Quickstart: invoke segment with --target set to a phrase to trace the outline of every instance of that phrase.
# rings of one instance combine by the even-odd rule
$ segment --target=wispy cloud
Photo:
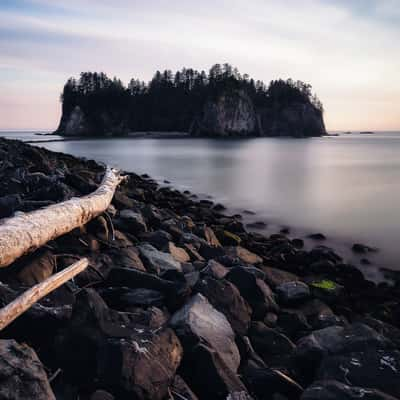
[[[361,9],[358,1],[330,0],[226,0],[206,1],[149,0],[145,2],[137,0],[72,0],[55,2],[51,0],[6,0],[0,7],[0,102],[7,102],[1,90],[6,86],[9,95],[12,91],[16,97],[22,86],[31,88],[32,96],[41,85],[49,93],[45,104],[56,102],[64,80],[71,75],[76,75],[83,70],[101,70],[127,80],[133,76],[148,80],[156,68],[179,68],[190,65],[200,69],[207,69],[212,63],[228,61],[256,78],[267,80],[278,77],[301,79],[311,82],[325,104],[328,127],[335,129],[370,128],[400,128],[400,112],[398,98],[400,94],[400,57],[395,46],[400,38],[400,18],[397,0],[364,1]],[[7,123],[13,125],[36,126],[35,119],[23,121],[9,117]],[[23,80],[7,78],[6,70],[16,70]],[[366,114],[377,116],[374,120],[365,125]],[[49,127],[58,118],[52,115],[48,120]],[[0,122],[5,126],[4,119],[0,114]],[[372,111],[379,109],[379,115]]]

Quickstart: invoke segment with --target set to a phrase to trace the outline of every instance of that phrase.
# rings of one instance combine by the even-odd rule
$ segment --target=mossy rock
[[[229,246],[235,246],[240,245],[240,244],[242,240],[239,236],[229,231],[225,230],[223,232],[223,237],[220,239],[223,244]]]
[[[338,286],[334,281],[330,280],[323,280],[319,281],[315,281],[311,283],[311,286],[321,289],[330,291],[334,291]]]

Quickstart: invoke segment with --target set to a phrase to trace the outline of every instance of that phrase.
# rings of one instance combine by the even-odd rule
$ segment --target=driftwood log
[[[4,220],[0,227],[0,267],[7,267],[24,254],[34,251],[44,245],[49,241],[69,232],[85,224],[95,217],[104,212],[110,204],[116,189],[119,184],[123,179],[119,171],[108,167],[101,184],[95,192],[83,197],[75,198],[28,213],[20,213],[16,216]]]
[[[84,258],[73,264],[60,272],[53,275],[44,281],[34,286],[26,291],[10,303],[0,310],[0,330],[4,329],[8,325],[28,309],[36,302],[66,282],[87,268],[88,264],[88,260]]]

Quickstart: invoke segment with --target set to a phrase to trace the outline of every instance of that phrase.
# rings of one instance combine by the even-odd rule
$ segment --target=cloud
[[[126,81],[132,76],[148,80],[156,69],[167,68],[176,69],[186,65],[205,70],[215,62],[230,62],[257,79],[268,80],[279,77],[291,77],[311,82],[325,104],[328,126],[333,128],[347,124],[354,126],[363,124],[364,113],[360,113],[358,105],[363,104],[367,110],[377,106],[368,102],[367,98],[381,99],[381,104],[391,104],[400,95],[400,82],[398,76],[400,57],[396,49],[396,43],[400,37],[400,24],[390,23],[396,15],[396,1],[384,0],[377,2],[366,0],[362,13],[356,2],[337,0],[252,0],[180,1],[149,0],[145,2],[140,1],[116,0],[112,3],[104,0],[72,0],[56,3],[50,0],[15,0],[13,7],[0,9],[0,68],[13,68],[25,76],[24,85],[56,87],[59,92],[65,79],[84,70],[101,70],[111,75],[118,75]],[[341,117],[340,100],[346,99],[347,108],[350,98],[355,105],[353,118]],[[397,120],[382,113],[377,120],[384,127],[386,119],[400,126],[400,116]],[[21,84],[18,80],[11,83],[16,93]],[[388,112],[393,113],[396,106],[387,106]],[[6,80],[0,76],[0,87]]]

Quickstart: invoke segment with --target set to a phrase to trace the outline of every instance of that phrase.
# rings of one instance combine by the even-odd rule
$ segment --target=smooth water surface
[[[177,188],[190,190],[196,193],[212,195],[215,200],[223,203],[236,211],[247,209],[258,213],[254,218],[267,222],[273,231],[282,226],[290,226],[293,234],[303,236],[307,233],[322,232],[337,243],[348,259],[352,253],[348,250],[353,242],[361,242],[380,248],[379,254],[367,257],[379,266],[400,269],[400,157],[400,133],[378,133],[373,135],[354,134],[310,139],[261,138],[242,140],[180,139],[118,139],[73,141],[40,143],[47,148],[102,161],[130,171],[148,174],[157,179],[167,179]],[[368,273],[371,268],[363,267]],[[359,263],[359,258],[351,260]]]

